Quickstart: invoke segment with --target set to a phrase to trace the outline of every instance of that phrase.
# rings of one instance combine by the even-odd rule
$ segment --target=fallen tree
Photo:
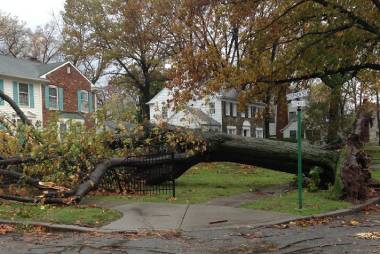
[[[177,178],[198,162],[212,161],[227,161],[259,166],[292,173],[296,173],[297,165],[297,144],[287,142],[265,139],[248,138],[211,132],[195,132],[193,140],[186,142],[175,137],[183,135],[183,130],[178,130],[171,128],[159,129],[148,125],[144,130],[145,135],[130,137],[119,136],[119,139],[133,139],[135,144],[150,139],[149,145],[164,146],[162,139],[164,135],[170,134],[175,145],[185,143],[185,145],[173,147],[175,176]],[[91,173],[74,187],[66,188],[53,183],[49,183],[9,170],[10,165],[37,164],[45,160],[51,160],[52,158],[46,157],[41,159],[17,157],[18,158],[10,158],[0,161],[0,175],[20,179],[23,183],[41,190],[42,194],[32,197],[26,197],[14,195],[0,195],[0,198],[25,202],[34,202],[68,204],[79,203],[88,193],[99,185],[103,177],[109,170],[121,166],[125,167],[144,166],[144,160],[137,157],[105,158],[95,164]],[[365,139],[365,129],[371,121],[370,114],[363,111],[358,117],[354,131],[348,142],[348,152],[341,175],[345,197],[353,200],[366,198],[366,193],[368,189],[368,159],[362,149]],[[305,175],[312,167],[317,166],[322,169],[321,178],[324,185],[334,183],[339,156],[339,152],[335,151],[325,150],[320,147],[304,144],[303,149],[303,167]],[[149,179],[150,183],[157,183],[167,180],[166,175],[153,179]],[[122,146],[124,142],[111,142],[113,147]],[[169,155],[161,158],[161,162],[173,159]],[[152,128],[156,128],[154,132]]]

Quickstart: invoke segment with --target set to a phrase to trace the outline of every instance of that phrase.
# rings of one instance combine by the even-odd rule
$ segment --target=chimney
[[[36,56],[29,56],[28,59],[29,60],[33,62],[40,63],[41,63],[37,58]]]

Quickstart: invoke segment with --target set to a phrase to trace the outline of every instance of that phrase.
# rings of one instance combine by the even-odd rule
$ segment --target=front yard
[[[263,198],[252,203],[246,204],[241,207],[248,208],[264,210],[268,210],[287,213],[304,216],[309,215],[314,215],[326,212],[331,211],[347,208],[349,208],[352,204],[348,202],[339,200],[335,200],[331,198],[331,194],[327,191],[310,192],[304,191],[303,196],[303,209],[298,209],[298,194],[296,190],[281,195],[277,195],[272,197]]]
[[[115,210],[96,207],[84,207],[70,206],[64,207],[48,205],[44,205],[22,204],[10,202],[2,202],[0,205],[0,219],[20,221],[33,221],[54,223],[61,224],[66,224],[86,226],[101,226],[120,218],[122,214]]]
[[[295,176],[291,174],[280,172],[262,168],[234,163],[218,162],[220,163],[202,163],[197,165],[192,168],[177,180],[176,194],[176,198],[172,198],[168,195],[145,196],[135,195],[93,195],[86,198],[85,203],[94,204],[137,202],[164,202],[178,204],[188,203],[192,204],[197,203],[204,203],[215,198],[226,197],[241,193],[254,192],[260,189],[272,186],[288,184],[294,180]],[[350,203],[345,201],[333,200],[328,191],[322,191],[311,193],[305,191],[304,196],[304,208],[301,210],[297,209],[297,192],[294,190],[289,192],[270,196],[263,196],[242,206],[242,207],[247,208],[276,211],[298,215],[311,215],[351,207]]]
[[[138,201],[149,202],[154,202],[187,203],[202,203],[218,197],[229,196],[240,193],[254,192],[258,189],[275,185],[283,184],[287,184],[295,177],[291,174],[245,165],[234,163],[221,162],[219,163],[200,163],[189,170],[176,181],[176,198],[174,199],[166,195],[149,196],[127,195],[99,195],[87,197],[85,202],[108,201],[129,201],[134,202]]]

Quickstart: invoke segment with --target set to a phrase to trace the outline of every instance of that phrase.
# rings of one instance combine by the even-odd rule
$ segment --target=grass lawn
[[[366,152],[371,156],[371,165],[373,165],[373,166],[377,164],[378,166],[380,163],[380,147],[376,145],[367,145],[365,148]],[[380,169],[377,165],[377,168],[373,169],[371,172],[372,178],[380,181]]]
[[[376,169],[376,170],[371,171],[371,174],[372,178],[377,180],[380,181],[380,169]]]
[[[297,191],[291,191],[291,192],[281,195],[261,199],[253,203],[243,205],[243,207],[247,208],[276,211],[298,215],[314,215],[330,211],[347,208],[351,207],[351,203],[344,201],[334,200],[330,199],[330,193],[327,191],[321,191],[313,193],[308,192],[304,192],[304,209],[298,209],[298,195]]]
[[[126,200],[135,201],[158,202],[185,203],[201,203],[217,197],[228,196],[239,193],[254,191],[259,188],[265,187],[273,185],[289,183],[293,179],[293,175],[281,172],[234,163],[219,162],[217,163],[200,163],[189,170],[176,181],[176,199],[168,198],[168,195],[146,196],[128,196],[124,195],[94,196],[87,197],[87,200],[94,201],[115,201]]]
[[[10,220],[27,221],[32,220],[42,222],[49,222],[61,224],[73,224],[87,226],[100,226],[120,218],[121,217],[121,213],[117,211],[109,209],[92,207],[78,207],[72,206],[62,207],[58,207],[50,205],[43,205],[23,204],[6,202],[8,203],[0,203],[0,218]]]

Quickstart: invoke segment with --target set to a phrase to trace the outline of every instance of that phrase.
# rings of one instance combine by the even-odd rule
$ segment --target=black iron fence
[[[161,154],[159,155],[135,156],[126,158],[126,163],[128,166],[117,167],[107,171],[99,185],[98,188],[111,192],[129,193],[134,194],[145,195],[166,194],[170,194],[175,198],[175,180],[173,168],[174,154]]]

